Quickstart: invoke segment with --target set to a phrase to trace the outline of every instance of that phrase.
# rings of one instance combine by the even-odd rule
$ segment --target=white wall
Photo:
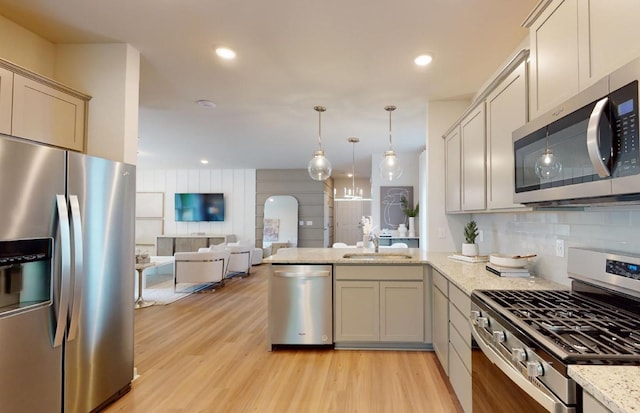
[[[50,42],[43,38],[27,30],[13,22],[1,16],[0,17],[0,57],[39,74],[46,77],[53,78],[54,74],[54,67],[56,56],[55,46]]]
[[[60,44],[56,46],[57,54],[55,73],[57,80],[92,96],[89,103],[87,145],[86,152],[91,155],[132,164],[137,164],[140,53],[130,45],[121,43],[113,44]]]
[[[427,219],[426,236],[426,250],[435,252],[454,251],[460,250],[463,237],[463,227],[469,218],[469,214],[455,215],[446,215],[445,210],[445,172],[444,141],[442,137],[470,104],[470,100],[449,100],[445,101],[430,101],[427,108],[427,172],[426,176],[427,198],[426,208],[421,211],[421,219]]]
[[[235,234],[239,240],[248,240],[255,243],[256,197],[256,169],[181,169],[177,170],[137,170],[137,192],[164,192],[164,234],[191,234],[195,233],[218,234]],[[182,192],[223,192],[225,197],[225,222],[175,222],[174,194]]]

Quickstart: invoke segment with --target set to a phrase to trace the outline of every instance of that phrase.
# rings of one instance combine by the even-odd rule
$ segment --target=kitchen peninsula
[[[471,360],[471,337],[468,319],[470,312],[470,294],[474,289],[493,290],[565,290],[569,287],[539,277],[523,278],[501,278],[486,271],[484,263],[475,264],[457,261],[448,258],[450,253],[428,252],[413,248],[405,249],[383,249],[377,257],[371,249],[335,248],[287,248],[270,257],[266,258],[265,262],[274,265],[333,265],[335,348],[365,348],[400,349],[404,348],[429,349],[433,348],[458,398],[466,411],[471,405],[471,378],[469,373]],[[381,280],[381,273],[391,276],[408,273],[399,270],[418,267],[422,270],[422,279],[407,279],[395,282],[416,286],[418,282],[422,287],[424,313],[411,316],[423,322],[422,339],[418,342],[414,335],[405,340],[384,341],[385,332],[380,328],[377,341],[369,337],[359,340],[344,336],[340,330],[341,320],[353,320],[340,305],[340,283],[355,283],[361,290],[361,294],[352,297],[363,298],[363,286],[378,292],[379,301],[373,319],[383,324],[385,309],[381,309],[383,283],[394,281]],[[629,389],[640,384],[638,368],[633,366],[618,366],[615,374],[605,374],[609,366],[577,366],[569,369],[569,374],[583,387],[585,396],[607,408],[601,411],[624,412],[634,411],[639,398],[619,389]],[[371,308],[356,302],[355,307],[361,314],[363,308]],[[391,317],[403,313],[401,308],[391,311]],[[416,325],[409,323],[399,323],[402,328]],[[405,300],[408,306],[414,305],[411,300]],[[363,270],[372,270],[368,277]],[[409,272],[410,277],[415,278],[415,272]],[[346,259],[351,254],[356,257]],[[397,305],[397,300],[391,304]]]

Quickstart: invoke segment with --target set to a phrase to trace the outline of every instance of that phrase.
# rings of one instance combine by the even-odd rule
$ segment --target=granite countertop
[[[614,413],[623,413],[640,412],[640,393],[638,390],[640,387],[640,366],[601,366],[571,365],[568,369],[569,376],[573,378],[582,388]]]
[[[372,264],[389,265],[429,264],[445,276],[451,282],[468,295],[475,289],[567,289],[568,287],[539,277],[521,278],[511,278],[499,277],[485,270],[485,263],[470,263],[454,260],[447,257],[452,253],[432,252],[427,252],[417,248],[388,248],[380,249],[380,253],[399,254],[411,255],[410,259],[405,258],[367,259],[360,258],[356,260],[344,258],[344,254],[360,254],[374,251],[370,249],[356,248],[288,248],[278,250],[277,254],[264,259],[263,262],[275,264],[339,264],[368,265]]]

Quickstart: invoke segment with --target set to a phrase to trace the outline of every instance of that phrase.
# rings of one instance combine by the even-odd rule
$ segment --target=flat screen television
[[[175,193],[175,220],[181,222],[224,221],[224,194],[220,193]]]

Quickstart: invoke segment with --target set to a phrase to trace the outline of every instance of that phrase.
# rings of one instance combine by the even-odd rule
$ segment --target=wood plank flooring
[[[253,266],[250,277],[229,279],[225,286],[212,293],[198,293],[166,306],[154,306],[135,311],[135,364],[141,376],[133,382],[132,391],[106,408],[104,412],[148,413],[279,412],[312,413],[319,412],[379,413],[396,412],[462,412],[461,408],[445,378],[433,352],[409,351],[304,350],[280,349],[270,352],[267,343],[267,289],[268,265]]]

